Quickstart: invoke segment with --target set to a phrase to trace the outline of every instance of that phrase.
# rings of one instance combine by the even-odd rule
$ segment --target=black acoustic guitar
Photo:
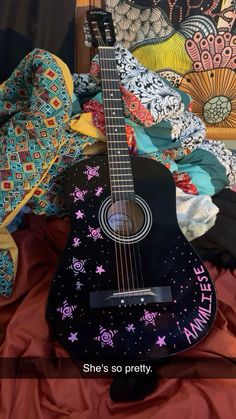
[[[93,157],[76,164],[67,171],[64,188],[72,223],[68,241],[50,288],[46,314],[47,320],[55,337],[71,356],[83,359],[116,359],[153,360],[183,351],[198,343],[209,331],[214,321],[216,310],[216,298],[213,283],[203,263],[181,231],[177,222],[175,184],[171,173],[163,164],[146,158],[130,156],[127,145],[119,79],[114,50],[114,33],[110,14],[100,10],[88,12],[88,18],[94,44],[98,45],[102,79],[103,99],[105,114],[107,145],[107,155]]]

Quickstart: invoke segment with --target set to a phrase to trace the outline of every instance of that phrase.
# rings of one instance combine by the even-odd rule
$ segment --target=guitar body
[[[136,231],[128,235],[112,229],[108,223],[111,191],[107,156],[98,156],[84,160],[69,169],[66,176],[65,193],[72,222],[70,232],[65,250],[62,255],[50,289],[46,314],[52,333],[72,357],[83,359],[116,359],[153,360],[183,351],[198,343],[208,332],[214,320],[216,311],[216,302],[214,286],[201,260],[182,233],[177,222],[175,186],[172,175],[161,163],[141,157],[131,157],[131,162],[136,196],[137,216],[142,212],[142,226]],[[121,214],[123,201],[117,212]]]

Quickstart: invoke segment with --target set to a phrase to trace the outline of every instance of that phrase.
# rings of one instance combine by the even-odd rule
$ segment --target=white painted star
[[[78,280],[76,283],[76,290],[81,290],[81,287],[84,285]]]

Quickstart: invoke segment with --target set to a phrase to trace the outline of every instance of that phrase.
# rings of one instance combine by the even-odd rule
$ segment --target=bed
[[[187,358],[192,359],[194,364],[188,363],[175,370],[171,363],[157,368],[159,376],[152,389],[145,397],[145,393],[150,383],[143,378],[137,388],[133,382],[122,381],[114,382],[112,378],[81,378],[76,367],[68,364],[68,354],[53,338],[46,323],[45,313],[49,287],[60,255],[65,246],[71,220],[66,215],[60,218],[32,213],[24,215],[24,227],[11,233],[18,250],[18,266],[14,284],[14,290],[10,296],[0,296],[0,418],[5,419],[17,419],[23,416],[40,419],[78,419],[110,418],[165,419],[171,416],[183,419],[196,419],[200,417],[204,419],[233,419],[236,409],[235,393],[236,389],[236,373],[235,368],[236,346],[236,269],[234,262],[235,241],[234,236],[236,200],[230,202],[227,196],[222,204],[217,197],[217,205],[227,207],[224,214],[229,221],[227,234],[232,242],[227,254],[220,247],[225,246],[220,240],[222,229],[226,225],[224,220],[218,218],[218,241],[213,237],[208,237],[207,244],[212,243],[210,249],[219,249],[214,253],[215,263],[212,262],[212,256],[203,242],[196,244],[206,260],[208,253],[210,259],[205,262],[216,288],[218,303],[218,312],[213,328],[204,340],[194,348],[188,351]],[[88,73],[93,52],[83,46],[82,37],[81,20],[88,5],[87,1],[77,0],[77,59],[78,73]],[[131,393],[133,398],[141,391],[141,400],[125,401],[125,395],[133,385]],[[27,358],[29,363],[20,365],[15,359]],[[113,382],[113,396],[119,401],[111,400],[110,391]],[[229,264],[228,254],[232,255],[233,263]],[[99,6],[101,2],[95,1],[93,5]],[[49,359],[54,358],[53,366]]]
[[[113,402],[109,395],[112,378],[89,378],[79,379],[77,369],[59,364],[50,372],[52,365],[46,361],[51,357],[63,358],[67,356],[66,352],[51,338],[45,318],[45,313],[48,291],[59,255],[64,246],[69,227],[69,219],[58,219],[34,215],[27,215],[27,228],[13,234],[19,249],[19,267],[15,283],[14,293],[10,299],[1,298],[0,307],[1,329],[7,331],[1,346],[1,379],[0,383],[1,405],[1,417],[5,419],[16,418],[30,414],[32,418],[87,418],[138,418],[143,419],[148,417],[164,419],[172,415],[178,418],[196,418],[233,419],[235,409],[235,367],[233,363],[236,349],[235,338],[235,318],[236,270],[220,269],[210,263],[206,264],[216,287],[219,307],[216,321],[210,333],[196,348],[188,352],[195,360],[195,373],[199,370],[201,378],[193,378],[193,370],[190,374],[190,378],[177,378],[182,374],[187,374],[190,365],[185,366],[179,373],[159,371],[161,376],[169,377],[160,379],[152,392],[144,400],[129,402]],[[41,364],[35,367],[31,365],[15,366],[14,357],[41,358]],[[200,362],[202,357],[207,357],[208,361],[203,370]],[[141,389],[145,388],[145,379],[143,379]],[[119,390],[121,395],[125,382]],[[211,378],[202,378],[206,374]]]

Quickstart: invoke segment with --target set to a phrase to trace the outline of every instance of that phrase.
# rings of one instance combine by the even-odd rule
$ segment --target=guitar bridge
[[[127,290],[121,291],[115,290],[93,291],[89,293],[90,299],[90,308],[97,308],[113,306],[120,306],[118,307],[129,305],[138,305],[154,303],[162,303],[164,304],[173,302],[171,287],[169,286],[162,286],[158,287],[154,287],[132,290]]]

